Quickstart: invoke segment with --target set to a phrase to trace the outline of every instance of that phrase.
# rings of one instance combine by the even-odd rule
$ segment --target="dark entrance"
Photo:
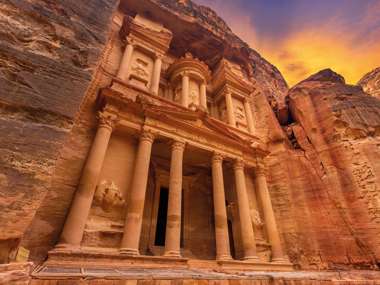
[[[168,192],[169,194],[168,188],[161,187],[160,191],[159,202],[156,230],[155,237],[155,246],[164,246],[165,244],[166,228],[167,221],[168,201]]]

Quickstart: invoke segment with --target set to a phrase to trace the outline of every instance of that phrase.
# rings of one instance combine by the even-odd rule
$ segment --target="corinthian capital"
[[[185,142],[179,141],[173,140],[175,141],[173,141],[170,143],[172,150],[184,150],[185,146]]]
[[[244,169],[244,161],[241,159],[236,159],[233,165],[233,168],[236,170],[240,169]]]
[[[119,120],[119,118],[117,114],[108,112],[106,111],[102,111],[104,112],[98,112],[97,117],[99,121],[99,127],[102,127],[109,128],[112,130],[117,124]]]
[[[258,176],[262,176],[264,175],[265,177],[267,170],[264,164],[258,164],[255,169],[255,175]]]
[[[222,154],[215,152],[214,153],[212,158],[212,162],[215,163],[222,163],[222,162],[224,158]]]
[[[147,141],[151,143],[153,143],[153,142],[155,138],[155,136],[153,132],[149,130],[143,130],[140,136],[140,141]]]

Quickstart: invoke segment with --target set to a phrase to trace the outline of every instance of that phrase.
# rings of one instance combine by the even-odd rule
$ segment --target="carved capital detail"
[[[220,153],[214,152],[212,159],[212,162],[215,163],[222,163],[224,158],[222,154]]]
[[[172,151],[177,150],[181,150],[182,152],[185,148],[186,143],[181,141],[174,140],[170,142],[170,144]]]
[[[244,165],[245,165],[243,160],[241,159],[236,159],[234,162],[233,166],[234,170],[242,170],[244,169]]]
[[[155,136],[153,132],[149,130],[143,130],[140,136],[140,141],[146,141],[152,143],[153,143],[153,142],[155,138]]]
[[[111,113],[110,113],[105,110],[106,111],[100,112],[98,112],[97,117],[99,121],[99,128],[102,127],[112,129],[110,130],[114,129],[117,124],[119,120],[119,116],[117,114]]]
[[[261,164],[258,164],[255,169],[255,175],[258,176],[265,176],[267,172],[267,170],[265,166]]]

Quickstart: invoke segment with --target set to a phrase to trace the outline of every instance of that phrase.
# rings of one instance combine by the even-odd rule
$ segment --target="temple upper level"
[[[254,81],[240,65],[223,57],[212,66],[198,59],[199,55],[193,54],[184,50],[182,56],[176,57],[171,49],[172,32],[159,23],[137,14],[134,18],[125,16],[120,32],[121,40],[125,45],[117,74],[118,84],[114,84],[114,89],[121,91],[120,84],[140,91],[153,97],[159,97],[164,100],[185,108],[191,111],[200,111],[234,129],[254,136],[255,129],[251,106],[251,95],[255,90]]]

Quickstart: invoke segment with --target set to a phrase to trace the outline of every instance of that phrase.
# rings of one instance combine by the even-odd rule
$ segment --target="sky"
[[[235,33],[279,69],[290,86],[325,68],[330,68],[344,76],[348,83],[355,84],[362,76],[380,65],[380,0],[195,0],[193,2],[210,7],[220,15]]]

